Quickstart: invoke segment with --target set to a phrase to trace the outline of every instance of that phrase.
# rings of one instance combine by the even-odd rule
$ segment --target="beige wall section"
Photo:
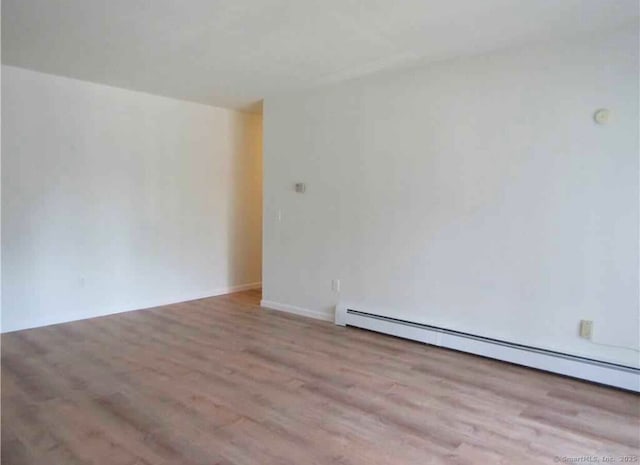
[[[4,66],[2,70],[2,270],[2,331],[8,331],[187,300],[220,293],[239,286],[261,281],[261,116],[253,115]]]
[[[249,279],[253,282],[260,282],[262,263],[262,115],[234,112],[238,122],[233,125],[235,141],[237,145],[236,155],[232,160],[231,177],[233,181],[232,186],[232,195],[228,196],[230,217],[229,224],[229,245],[228,264],[231,281],[236,283],[245,282]]]

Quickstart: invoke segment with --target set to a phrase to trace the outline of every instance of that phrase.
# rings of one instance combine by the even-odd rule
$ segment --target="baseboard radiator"
[[[396,319],[364,312],[338,304],[335,315],[335,324],[343,326],[351,326],[421,342],[432,345],[456,350],[564,375],[633,391],[640,392],[640,369],[591,359],[479,336],[443,328]]]

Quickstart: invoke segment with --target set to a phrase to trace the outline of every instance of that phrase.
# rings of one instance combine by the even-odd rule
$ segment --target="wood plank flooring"
[[[634,394],[422,344],[259,308],[259,291],[241,293],[2,335],[2,464],[174,464],[258,464],[263,465],[348,464],[553,464],[561,458],[638,456],[640,445],[640,397]]]

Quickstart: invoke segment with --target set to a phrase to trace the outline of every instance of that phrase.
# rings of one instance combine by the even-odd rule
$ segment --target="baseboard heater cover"
[[[428,344],[456,350],[573,377],[633,391],[640,392],[640,369],[563,353],[523,345],[452,330],[359,311],[343,305],[337,305],[335,315],[335,324],[343,326],[351,326],[387,334]]]

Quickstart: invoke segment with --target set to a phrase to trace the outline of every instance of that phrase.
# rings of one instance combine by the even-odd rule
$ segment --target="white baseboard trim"
[[[0,333],[6,333],[23,330],[88,319],[133,311],[142,310],[174,304],[207,298],[248,290],[257,289],[261,288],[262,282],[249,283],[219,288],[204,292],[192,294],[186,294],[182,296],[166,299],[153,300],[151,299],[143,302],[115,307],[98,309],[84,314],[77,314],[61,316],[49,315],[46,317],[23,322],[17,322],[10,324],[3,324]]]
[[[342,326],[352,326],[430,344],[538,369],[633,391],[640,392],[640,370],[635,368],[590,359],[507,342],[494,340],[470,334],[461,333],[456,331],[408,322],[352,310],[343,305],[336,307],[335,323]]]
[[[248,290],[260,289],[262,286],[262,282],[255,282],[251,283],[243,284],[220,289],[219,288],[220,293],[210,296],[221,295]]]
[[[267,300],[261,300],[260,305],[263,307],[271,309],[316,319],[326,321],[333,321],[334,317],[333,312],[327,312],[312,310],[290,305]]]

